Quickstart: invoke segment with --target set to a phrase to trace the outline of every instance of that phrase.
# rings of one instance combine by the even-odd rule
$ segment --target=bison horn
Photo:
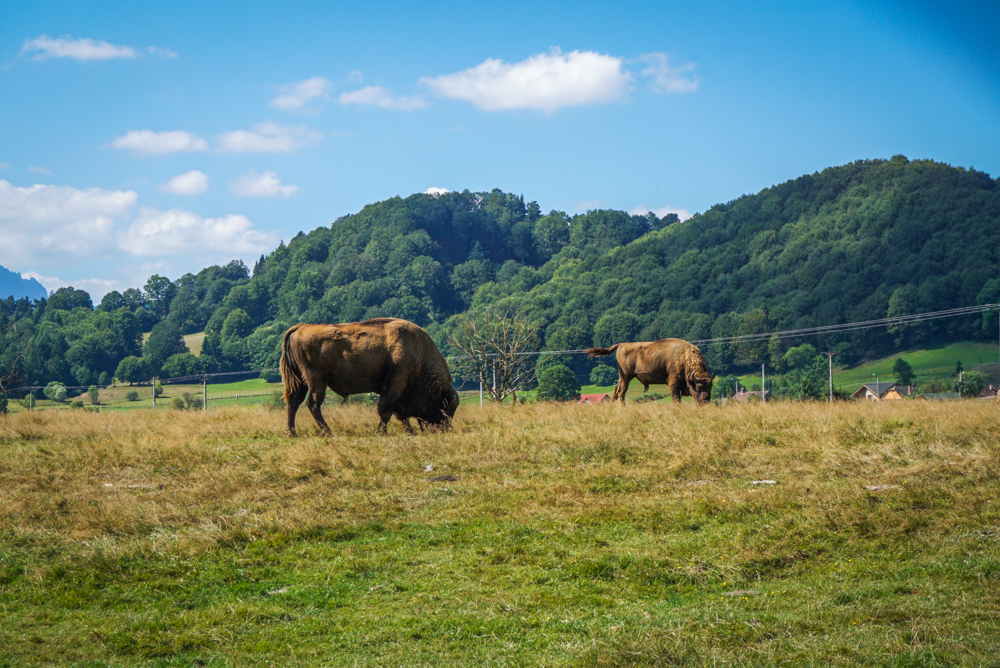
[[[697,382],[697,379],[693,370],[690,375],[691,382]]]

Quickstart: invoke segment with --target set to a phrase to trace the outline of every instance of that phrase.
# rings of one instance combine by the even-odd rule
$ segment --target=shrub
[[[155,397],[160,397],[163,393],[163,387],[161,383],[157,382],[154,386],[153,391]]]
[[[267,408],[273,410],[284,410],[286,405],[284,400],[283,393],[279,391],[274,391],[263,401],[263,405]]]
[[[63,384],[57,381],[52,381],[45,387],[43,391],[46,398],[52,401],[63,402],[67,399],[67,391]]]
[[[591,384],[599,386],[606,386],[615,384],[618,379],[618,374],[616,370],[610,366],[605,364],[598,364],[592,370],[589,377]]]
[[[282,381],[281,375],[279,371],[275,369],[269,369],[261,372],[260,376],[265,382],[270,383],[277,383]]]
[[[176,410],[185,410],[186,407],[184,399],[180,397],[176,397],[172,399],[171,407]]]
[[[95,405],[99,403],[99,391],[97,387],[93,385],[88,388],[88,392],[90,403]]]
[[[183,392],[183,402],[186,409],[193,410],[201,409],[203,404],[201,396],[193,395],[189,392]]]
[[[539,379],[537,398],[541,400],[568,401],[578,400],[580,396],[581,386],[575,375],[567,366],[561,364],[547,368],[543,371]]]
[[[70,407],[74,409],[80,409],[84,408],[84,404],[81,400],[77,400],[70,403]]]
[[[125,397],[127,401],[139,401],[139,396],[138,391],[132,390],[126,393]]]

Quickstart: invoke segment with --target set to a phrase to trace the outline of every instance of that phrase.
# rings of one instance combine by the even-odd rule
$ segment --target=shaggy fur
[[[427,424],[448,427],[459,402],[446,361],[425,331],[411,322],[390,318],[379,318],[363,322],[332,325],[298,324],[285,332],[280,366],[285,388],[288,434],[295,437],[295,415],[303,399],[324,434],[331,433],[321,411],[327,386],[340,396],[373,392],[380,394],[377,406],[380,433],[384,433],[389,419],[395,414],[408,432],[413,432],[408,419],[416,418],[422,429]]]
[[[670,386],[673,400],[679,404],[682,396],[692,396],[699,403],[709,402],[715,374],[709,374],[705,360],[700,350],[692,344],[680,339],[667,338],[652,342],[619,343],[609,348],[592,348],[585,351],[589,356],[598,357],[615,353],[620,376],[611,400],[619,399],[624,403],[629,383],[636,377],[644,386],[645,392],[651,384],[665,384]]]

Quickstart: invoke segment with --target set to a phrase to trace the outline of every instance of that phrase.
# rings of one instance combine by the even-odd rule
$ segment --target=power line
[[[931,312],[839,324],[770,332],[695,340],[690,342],[696,345],[710,345],[720,343],[736,343],[765,341],[773,338],[782,339],[796,338],[854,331],[896,325],[902,325],[982,313],[993,310],[1000,310],[1000,304],[983,304]],[[216,378],[277,371],[276,368],[199,374],[159,380],[161,384],[180,384],[205,381]],[[518,356],[585,354],[587,349],[572,349],[568,350],[521,352],[512,354]],[[44,386],[24,386],[11,389],[18,392],[44,388]],[[470,359],[470,355],[447,356],[448,360]],[[91,386],[65,386],[67,390],[86,390]],[[95,386],[104,389],[111,386]],[[487,353],[488,357],[496,354]]]

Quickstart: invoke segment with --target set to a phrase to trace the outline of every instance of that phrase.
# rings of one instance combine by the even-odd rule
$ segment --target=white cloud
[[[146,49],[150,55],[165,59],[173,59],[178,57],[177,53],[168,48],[162,47],[155,47],[151,46]]]
[[[209,179],[206,174],[198,170],[191,170],[191,171],[175,176],[165,183],[157,186],[157,190],[175,194],[193,196],[205,193],[208,189]]]
[[[88,38],[73,40],[68,37],[53,39],[45,34],[35,39],[25,41],[20,53],[36,60],[52,58],[69,58],[80,61],[118,59],[122,58],[129,59],[134,58],[139,54],[133,47],[125,46],[118,46],[102,41],[96,41]]]
[[[331,83],[323,77],[313,77],[304,81],[286,85],[281,87],[279,95],[272,100],[269,105],[274,108],[290,111],[301,111],[307,102],[315,98],[328,99]]]
[[[28,169],[29,172],[39,174],[48,175],[52,174],[51,170],[42,167],[34,166],[29,166]]]
[[[668,55],[661,53],[651,53],[643,56],[639,59],[650,64],[642,71],[642,75],[653,78],[650,86],[654,91],[664,93],[687,93],[697,91],[701,79],[691,73],[696,66],[693,62],[677,67],[670,67]]]
[[[372,106],[376,106],[383,109],[409,111],[422,109],[429,106],[428,102],[417,96],[406,96],[394,97],[386,88],[379,86],[367,86],[348,93],[341,94],[339,100],[341,104],[352,104]]]
[[[65,186],[37,185],[26,188],[17,187],[4,180],[0,180],[0,236],[4,242],[0,247],[0,265],[23,264],[36,261],[44,256],[46,260],[89,257],[105,251],[109,245],[115,219],[126,218],[137,202],[137,194],[133,191],[114,191],[95,188],[79,189]]]
[[[623,67],[623,59],[592,52],[573,51],[565,55],[557,48],[548,53],[538,54],[518,63],[509,64],[497,59],[489,59],[477,66],[453,74],[422,78],[420,82],[429,86],[435,94],[445,98],[464,100],[483,110],[536,109],[551,113],[562,107],[608,102],[626,96],[632,77]]]
[[[424,191],[424,194],[428,194],[436,197],[442,195],[452,192],[448,189],[439,187],[431,187]]]
[[[628,212],[633,215],[644,215],[650,212],[654,213],[658,218],[662,218],[666,215],[672,213],[677,215],[682,222],[692,217],[692,215],[687,209],[666,206],[651,210],[643,204],[636,207]]]
[[[178,255],[187,256],[205,256],[223,254],[234,256],[261,253],[275,246],[273,235],[258,232],[245,216],[232,214],[217,218],[204,218],[192,212],[178,209],[163,211],[142,207],[138,216],[118,239],[118,247],[132,255],[149,256]]]
[[[81,39],[73,39],[69,37],[53,38],[46,35],[42,35],[37,38],[24,41],[20,54],[35,60],[43,60],[53,58],[68,58],[80,61],[123,59],[131,59],[143,56],[142,52],[130,46],[113,45],[105,41],[100,41],[87,38]],[[148,54],[156,57],[169,59],[176,58],[178,54],[169,48],[149,46],[146,50]]]
[[[175,131],[155,132],[151,130],[144,129],[129,131],[126,135],[112,139],[111,148],[130,151],[136,155],[161,155],[179,152],[203,151],[207,149],[207,142],[186,131]]]
[[[95,305],[109,292],[119,287],[120,282],[112,279],[89,278],[81,278],[73,280],[65,280],[57,276],[44,276],[33,271],[29,271],[22,274],[23,279],[35,278],[47,290],[51,292],[63,287],[72,287],[88,292]]]
[[[256,152],[261,153],[293,153],[298,148],[320,140],[323,136],[322,132],[304,126],[289,126],[281,125],[271,122],[264,122],[254,126],[249,130],[237,130],[220,135],[217,139],[217,144],[219,152],[234,153]]]
[[[282,185],[274,171],[258,173],[254,170],[242,175],[230,184],[230,190],[236,197],[267,197],[271,198],[282,197],[290,197],[296,195],[298,191],[298,187],[294,185]]]

